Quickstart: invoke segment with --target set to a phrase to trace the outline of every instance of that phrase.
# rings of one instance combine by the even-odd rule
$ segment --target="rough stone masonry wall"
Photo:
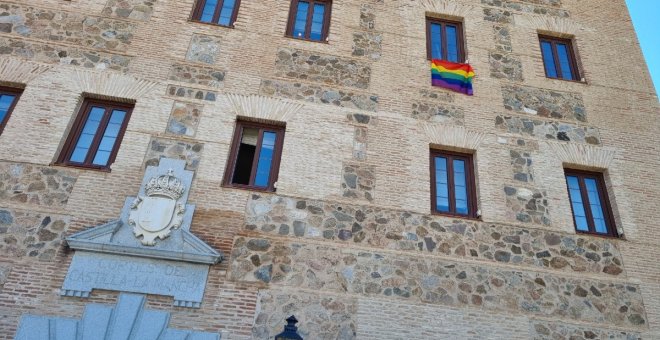
[[[88,300],[57,295],[73,253],[62,243],[63,237],[117,217],[126,197],[137,193],[145,167],[157,164],[163,156],[184,159],[195,174],[189,201],[197,206],[191,231],[227,256],[224,262],[211,268],[201,309],[171,308],[171,297],[148,296],[149,308],[170,311],[172,327],[231,333],[231,339],[266,339],[280,332],[285,318],[295,313],[304,339],[660,339],[660,271],[656,222],[660,215],[654,204],[660,197],[657,150],[659,105],[641,55],[623,0],[448,0],[334,1],[328,42],[316,43],[284,37],[290,2],[275,0],[243,0],[233,29],[189,21],[194,0],[5,0],[0,6],[0,85],[20,86],[25,91],[0,138],[0,316],[0,339],[12,339],[22,313],[80,317],[86,302],[114,303],[119,293],[94,290]],[[109,173],[53,165],[84,95],[134,101],[135,107],[116,160]],[[236,118],[287,124],[276,193],[258,193],[221,186]],[[430,214],[429,147],[474,152],[478,203],[481,215],[477,221]],[[464,20],[467,57],[476,70],[475,96],[469,97],[430,86],[424,16],[429,15]],[[604,171],[608,191],[622,240],[575,234],[563,175],[563,166]],[[537,37],[540,32],[574,39],[582,83],[546,79]],[[632,61],[626,69],[611,68],[619,59]]]

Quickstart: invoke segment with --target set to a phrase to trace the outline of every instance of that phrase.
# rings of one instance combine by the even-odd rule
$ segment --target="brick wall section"
[[[61,243],[61,237],[117,218],[126,196],[136,195],[146,165],[156,163],[161,156],[184,158],[195,175],[189,202],[197,206],[191,230],[228,257],[211,270],[201,310],[171,308],[171,298],[148,296],[148,307],[172,312],[171,326],[211,331],[229,330],[233,339],[264,338],[281,332],[285,315],[296,314],[305,338],[333,339],[466,338],[483,339],[660,338],[660,268],[654,263],[660,243],[656,238],[660,194],[657,151],[660,107],[623,1],[530,0],[334,1],[328,43],[313,43],[284,37],[290,2],[243,0],[234,29],[188,21],[195,0],[172,1],[116,0],[6,0],[0,6],[0,66],[21,63],[25,67],[0,67],[0,84],[21,83],[25,90],[0,138],[0,316],[0,338],[12,338],[22,313],[79,317],[86,302],[114,303],[119,293],[94,290],[90,299],[64,298],[57,295],[73,253]],[[109,173],[53,166],[85,93],[135,101],[135,107],[115,163]],[[257,194],[221,186],[237,115],[256,120],[276,120],[287,124],[277,194]],[[430,215],[429,147],[474,152],[480,221],[444,218]],[[475,97],[463,96],[430,86],[424,16],[428,14],[464,19],[467,56],[476,71]],[[618,229],[625,234],[625,240],[611,240],[575,234],[562,169],[565,164],[588,169],[604,169]],[[573,37],[584,83],[546,79],[537,39],[539,32]],[[436,288],[433,270],[455,274],[444,279],[446,295]],[[253,100],[244,111],[229,99],[229,95]],[[263,240],[269,249],[248,249],[247,240]],[[631,61],[625,69],[610,66],[620,60]],[[388,286],[375,294],[376,283]],[[282,253],[305,253],[302,258]],[[496,287],[500,280],[512,286]]]

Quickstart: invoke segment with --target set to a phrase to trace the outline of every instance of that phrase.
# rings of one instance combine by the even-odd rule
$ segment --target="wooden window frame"
[[[134,105],[123,103],[97,99],[85,98],[78,113],[68,137],[56,162],[56,164],[73,167],[106,171],[110,171],[110,167],[114,162],[124,136]],[[104,116],[95,135],[84,163],[72,162],[70,159],[90,113],[92,106],[100,106],[105,109]],[[106,166],[92,165],[93,159],[97,152],[103,135],[100,131],[105,131],[110,119],[110,114],[115,108],[126,112],[124,119]]]
[[[473,155],[469,154],[435,149],[431,149],[430,154],[430,165],[431,208],[432,214],[437,215],[475,219],[478,218],[477,212],[476,185],[474,173]],[[466,165],[466,177],[468,208],[468,214],[465,215],[456,213],[455,202],[455,195],[453,165],[454,159],[459,159],[465,161]],[[449,204],[450,212],[442,212],[437,210],[437,203],[435,157],[445,157],[447,161]]]
[[[300,0],[291,0],[290,10],[286,30],[286,36],[296,39],[314,42],[318,42],[327,43],[327,41],[329,34],[332,6],[332,0],[301,0],[309,3],[310,6],[307,15],[305,31],[305,36],[301,38],[293,36],[293,31],[295,26],[295,22],[298,6]],[[311,31],[313,8],[316,3],[322,3],[326,4],[326,9],[324,15],[321,40],[313,40],[309,38]]]
[[[464,63],[466,59],[464,34],[463,27],[463,22],[459,21],[442,19],[431,17],[426,17],[426,34],[427,56],[428,61],[432,59],[431,27],[432,24],[441,24],[442,45],[443,57],[440,59],[447,61],[447,55],[448,51],[447,46],[446,31],[445,27],[448,24],[457,26],[457,32],[458,43],[457,41],[459,63]]]
[[[577,233],[599,236],[610,237],[619,237],[616,227],[614,218],[608,194],[607,195],[606,186],[603,173],[598,172],[570,169],[564,169],[568,197],[575,229]],[[595,179],[599,195],[601,199],[601,204],[608,233],[600,233],[596,232],[593,217],[584,179],[589,178]],[[568,186],[568,176],[573,176],[578,178],[579,185],[589,231],[582,231],[577,228],[577,223],[575,220],[575,215],[572,202],[570,198],[570,190]]]
[[[223,186],[233,188],[245,189],[249,190],[274,192],[276,190],[275,185],[278,179],[280,165],[286,126],[282,125],[277,125],[247,121],[243,120],[237,120],[234,131],[229,157],[226,168],[223,182]],[[252,128],[259,129],[258,140],[253,161],[250,177],[249,184],[238,184],[232,183],[239,149],[241,142],[243,128]],[[269,182],[267,187],[260,187],[254,185],[256,170],[263,140],[263,134],[266,130],[271,131],[276,133],[277,138],[269,176]]]
[[[207,24],[224,27],[234,28],[234,25],[237,19],[241,0],[236,0],[234,10],[233,8],[232,14],[229,25],[225,25],[218,23],[223,5],[225,0],[218,0],[212,21],[210,22],[201,21],[201,17],[207,0],[197,0],[197,1],[192,14],[192,21]]]
[[[23,90],[19,88],[14,88],[10,87],[0,86],[0,94],[16,95],[15,99],[9,107],[7,112],[5,116],[0,123],[0,136],[5,128],[15,107],[17,104],[23,92]]]
[[[573,46],[573,40],[571,39],[560,38],[546,35],[539,35],[539,44],[544,72],[547,78],[568,81],[581,82],[581,74],[578,65],[574,47]],[[575,79],[564,79],[562,76],[562,69],[560,64],[556,44],[561,43],[567,45],[569,62],[573,70],[571,76]],[[543,42],[547,42],[551,44],[553,58],[555,65],[555,70],[557,73],[557,77],[551,77],[547,72],[546,61],[543,52]]]

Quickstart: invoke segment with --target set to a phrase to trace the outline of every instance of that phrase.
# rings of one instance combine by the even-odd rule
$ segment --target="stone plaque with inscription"
[[[184,263],[173,261],[97,253],[81,251],[76,253],[64,282],[63,289],[71,290],[70,295],[87,296],[93,288],[139,293],[143,293],[173,296],[175,305],[182,306],[197,307],[202,300],[208,272],[208,265],[202,264]]]
[[[222,255],[188,231],[195,207],[187,203],[190,185],[192,181],[192,172],[184,170],[185,160],[161,159],[159,166],[147,168],[143,182],[137,197],[127,197],[120,219],[74,234],[66,239],[70,247],[76,250],[61,290],[61,294],[67,296],[88,297],[92,289],[99,289],[172,296],[176,306],[199,308],[203,297],[210,265],[218,263],[222,259]]]

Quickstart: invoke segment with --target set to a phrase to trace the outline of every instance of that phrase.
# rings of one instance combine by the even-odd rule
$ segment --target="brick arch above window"
[[[229,106],[229,110],[234,112],[238,116],[249,118],[262,121],[274,121],[287,122],[292,118],[302,109],[304,105],[299,103],[290,102],[279,99],[256,95],[247,96],[236,94],[226,94],[224,103]]]
[[[485,137],[485,133],[469,130],[463,127],[432,124],[424,124],[422,127],[427,137],[429,144],[438,145],[457,149],[468,150],[477,150],[481,144]]]
[[[451,19],[450,17],[462,18],[467,17],[479,17],[470,14],[480,9],[476,6],[458,3],[456,1],[438,0],[421,0],[420,3],[422,7],[427,11],[426,15],[428,16]]]
[[[9,84],[25,84],[29,83],[44,73],[52,68],[52,66],[39,64],[27,61],[10,58],[0,58],[0,81]]]
[[[97,72],[81,70],[76,70],[73,72],[65,75],[80,93],[91,94],[95,97],[111,100],[120,101],[136,101],[144,97],[155,89],[159,84],[149,80],[136,78],[131,76],[124,75],[111,72]]]
[[[548,142],[548,144],[558,158],[563,164],[587,168],[607,169],[611,167],[613,161],[616,154],[615,150],[606,148],[580,144],[568,143],[560,143]]]
[[[532,29],[537,31],[537,33],[546,34],[554,34],[561,38],[572,38],[585,29],[582,25],[572,19],[566,18],[546,16],[528,15],[516,16],[516,26]]]

